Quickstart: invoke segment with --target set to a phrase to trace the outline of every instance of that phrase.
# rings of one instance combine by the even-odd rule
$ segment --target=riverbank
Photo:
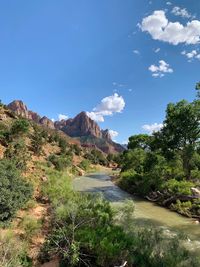
[[[200,197],[195,195],[187,196],[189,195],[183,195],[177,194],[179,195],[173,195],[166,192],[159,192],[161,191],[153,192],[146,196],[141,195],[138,193],[134,193],[134,191],[132,187],[126,185],[120,175],[118,174],[119,175],[115,175],[111,176],[112,181],[123,190],[127,192],[133,196],[133,197],[137,197],[142,198],[161,207],[168,209],[181,215],[188,218],[192,218],[195,224],[199,224],[200,222],[200,205],[199,201]]]
[[[73,182],[73,187],[75,191],[84,192],[97,193],[101,193],[106,199],[110,201],[111,205],[118,206],[129,200],[133,201],[135,207],[134,216],[135,220],[133,222],[141,226],[150,227],[158,227],[172,233],[180,233],[188,237],[191,242],[188,241],[186,245],[191,251],[195,251],[196,255],[200,255],[200,236],[199,225],[194,224],[194,222],[191,218],[187,218],[182,216],[175,212],[169,210],[149,201],[134,196],[120,189],[115,183],[115,181],[111,181],[111,179],[108,175],[108,173],[98,173],[94,174],[89,174],[83,177],[77,177]]]

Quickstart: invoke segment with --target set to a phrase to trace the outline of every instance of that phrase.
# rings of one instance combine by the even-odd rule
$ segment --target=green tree
[[[197,97],[200,98],[200,83],[199,81],[196,85]]]
[[[3,159],[4,160],[0,160],[0,179],[1,183],[0,188],[0,222],[4,222],[12,218],[17,210],[23,207],[23,206],[27,200],[31,197],[32,193],[32,186],[20,177],[20,174],[15,165],[10,161]]]
[[[146,149],[150,148],[150,145],[152,141],[152,136],[150,136],[146,134],[138,134],[140,135],[136,135],[132,136],[129,138],[128,149],[133,149],[137,148]]]
[[[190,103],[184,100],[174,104],[169,104],[167,108],[166,114],[166,118],[164,122],[164,126],[161,132],[162,144],[162,148],[165,153],[172,151],[180,153],[182,160],[184,172],[187,179],[190,179],[191,175],[191,160],[194,154],[195,150],[197,146],[197,142],[200,137],[200,129],[199,125],[200,119],[200,110],[196,108],[196,102]]]

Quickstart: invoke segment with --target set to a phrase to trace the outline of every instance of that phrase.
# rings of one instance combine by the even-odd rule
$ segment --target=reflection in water
[[[166,209],[148,201],[138,198],[134,197],[120,189],[120,188],[113,184],[109,176],[105,174],[99,173],[91,174],[83,177],[79,177],[74,180],[73,185],[76,191],[84,192],[97,193],[102,193],[104,197],[112,203],[112,205],[118,205],[122,204],[125,200],[130,199],[134,200],[135,210],[135,220],[136,224],[161,227],[172,233],[176,232],[180,232],[188,236],[187,247],[195,251],[200,255],[200,225],[195,225],[193,220],[182,216],[176,213]]]

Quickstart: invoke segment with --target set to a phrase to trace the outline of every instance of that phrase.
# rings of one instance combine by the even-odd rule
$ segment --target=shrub
[[[28,121],[25,119],[17,119],[19,120],[15,120],[11,127],[11,134],[14,136],[19,136],[23,134],[26,134],[29,130],[30,125]]]
[[[44,143],[43,136],[44,134],[38,126],[35,126],[34,129],[34,134],[32,136],[31,144],[33,152],[37,155],[40,155],[42,151],[42,147]]]
[[[0,263],[0,267],[31,267],[32,263],[31,259],[27,256],[27,248],[25,244],[19,239],[15,237],[14,236],[11,232],[6,233],[8,234],[1,234],[0,237],[0,259],[1,259]]]
[[[91,161],[91,163],[95,164],[99,164],[105,166],[107,166],[108,162],[106,158],[104,157],[103,153],[98,150],[94,149],[91,152],[86,154],[85,157],[87,159]]]
[[[79,165],[80,168],[86,171],[88,171],[91,163],[89,162],[91,161],[84,159],[86,160],[81,161],[81,163]]]
[[[27,161],[30,159],[30,155],[28,152],[27,146],[26,145],[23,140],[19,140],[17,141],[11,142],[8,146],[4,154],[5,158],[10,160],[15,164],[16,168],[22,171],[26,170],[27,165]]]
[[[55,167],[56,170],[61,171],[68,167],[71,167],[72,163],[72,158],[69,156],[58,156],[54,154],[53,154],[48,157],[48,161],[52,163]]]
[[[58,143],[58,144],[61,149],[61,154],[65,154],[67,149],[68,144],[66,140],[65,139],[60,137]]]
[[[186,181],[182,180],[184,181],[178,181],[174,179],[172,179],[168,181],[163,185],[163,188],[167,190],[173,195],[180,194],[187,195],[191,195],[191,188],[195,186],[194,185],[192,182]]]
[[[72,152],[76,155],[79,156],[81,155],[82,151],[82,149],[76,144],[72,144],[71,147]]]
[[[41,228],[41,222],[30,216],[25,216],[27,217],[24,217],[20,224],[21,227],[24,231],[24,235],[25,235],[27,239],[31,239],[32,237],[38,233]]]
[[[5,160],[0,160],[0,194],[0,222],[4,222],[12,218],[17,210],[23,207],[23,206],[31,196],[32,194],[32,186],[20,177],[20,175],[16,167],[13,163],[9,161],[4,159]]]

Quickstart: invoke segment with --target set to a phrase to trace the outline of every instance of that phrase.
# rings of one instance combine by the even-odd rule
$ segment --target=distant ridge
[[[67,135],[73,138],[78,138],[83,145],[94,146],[101,150],[105,153],[116,153],[124,151],[124,147],[112,141],[110,134],[108,129],[104,130],[101,130],[98,124],[93,120],[89,117],[87,115],[84,111],[78,114],[75,118],[71,119],[63,120],[54,122],[48,118],[46,116],[42,117],[35,112],[28,110],[27,106],[20,100],[15,100],[6,106],[18,115],[29,120],[31,120],[46,127],[51,129],[55,129],[59,130],[63,132]]]

